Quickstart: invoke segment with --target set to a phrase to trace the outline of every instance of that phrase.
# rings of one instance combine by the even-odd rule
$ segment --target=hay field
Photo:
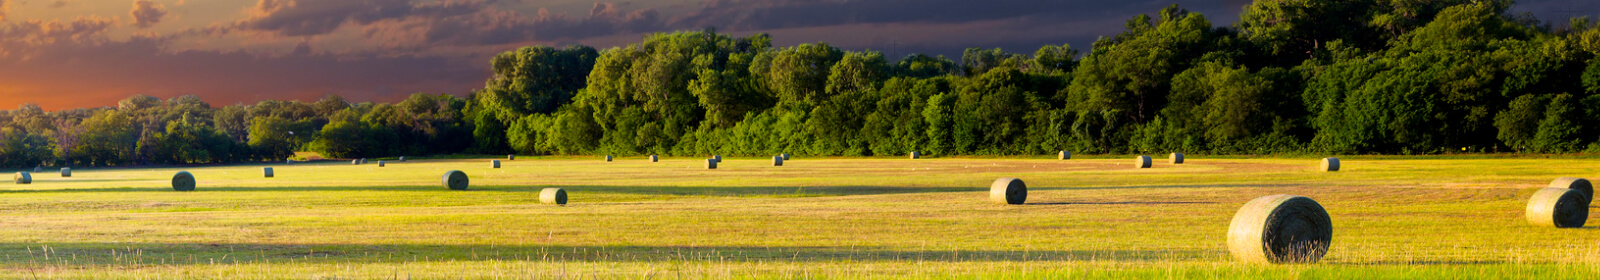
[[[1597,279],[1600,271],[1600,221],[1578,229],[1534,228],[1522,216],[1529,195],[1559,176],[1600,178],[1600,159],[1343,158],[1341,172],[1317,172],[1320,158],[1213,158],[1192,154],[1182,166],[1159,162],[1149,169],[1133,169],[1131,156],[1077,156],[1067,161],[1046,158],[794,158],[778,168],[768,158],[726,158],[716,170],[706,170],[702,158],[664,157],[655,164],[638,155],[607,163],[600,157],[523,157],[491,169],[488,159],[387,161],[387,167],[339,162],[144,169],[75,168],[72,178],[35,173],[33,184],[0,186],[0,278],[314,278],[329,279],[768,278],[961,278],[1514,278]],[[1307,265],[1241,264],[1228,254],[1225,237],[1234,211],[1254,197],[1282,193],[1311,197],[1326,208],[1333,221],[1333,244],[1320,263]],[[989,184],[999,177],[1021,178],[1029,191],[1026,205],[1001,205],[987,200]],[[452,192],[440,184],[447,170],[460,170],[470,175],[471,189]],[[547,187],[562,187],[571,197],[566,207],[539,203],[539,191]],[[195,174],[197,191],[172,192],[170,177],[181,169]],[[262,178],[262,166],[274,167],[276,178]]]

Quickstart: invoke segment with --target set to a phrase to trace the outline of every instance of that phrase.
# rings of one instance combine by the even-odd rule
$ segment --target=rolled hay
[[[405,156],[401,156],[396,159],[400,162],[406,162],[406,158]]]
[[[605,161],[608,162],[612,162],[613,160],[613,156],[611,155],[606,155],[605,157]]]
[[[562,188],[544,188],[540,194],[540,203],[563,205],[567,204],[568,198],[567,194]]]
[[[1340,162],[1338,158],[1334,157],[1330,157],[1322,159],[1320,169],[1325,172],[1335,172],[1340,170]]]
[[[1280,194],[1260,197],[1252,200],[1244,205],[1236,214],[1230,224],[1227,243],[1231,254],[1240,261],[1258,263],[1314,263],[1324,256],[1331,242],[1332,230],[1330,217],[1321,205],[1309,198],[1295,195]]]
[[[1588,214],[1590,200],[1578,190],[1561,188],[1543,188],[1533,194],[1526,209],[1526,219],[1534,226],[1564,228],[1579,228],[1585,225]]]
[[[1574,177],[1562,177],[1556,179],[1549,184],[1547,188],[1570,189],[1579,190],[1592,204],[1594,192],[1592,184],[1586,179]]]
[[[363,158],[361,158],[359,162],[361,163],[359,164],[365,164],[367,163],[367,159]]]
[[[464,172],[456,170],[452,170],[445,173],[442,178],[443,185],[449,189],[454,190],[466,190],[469,185],[469,178]]]
[[[352,165],[360,165],[360,161],[358,160],[352,160]]]
[[[64,167],[60,169],[60,175],[63,177],[72,177],[72,169],[67,167]]]
[[[42,172],[42,167],[36,167],[33,171],[33,173],[38,173]]]
[[[919,159],[920,157],[920,153],[915,151],[911,151],[909,155],[909,159]]]
[[[712,159],[716,160],[718,162],[722,161],[722,157],[719,155],[713,155]]]
[[[718,164],[719,162],[718,160],[713,158],[714,159],[707,159],[706,162],[706,168],[709,169],[717,169]]]
[[[650,155],[649,158],[649,162],[658,162],[659,160],[658,156],[656,155]]]
[[[773,159],[773,166],[783,166],[784,162],[783,156],[779,155],[781,156],[774,156]]]
[[[784,153],[783,153],[779,155],[781,156],[783,160],[789,160],[790,158],[790,154]]]
[[[514,161],[515,159],[515,155],[513,154],[509,155],[507,157],[508,162],[509,161]]]
[[[1136,157],[1135,164],[1136,168],[1152,168],[1152,159],[1148,156],[1141,155]]]
[[[291,159],[287,160],[286,159],[286,164],[290,165],[294,164],[294,161]]]
[[[31,174],[28,172],[17,172],[14,176],[14,183],[19,184],[31,184],[32,179],[31,178]]]
[[[1067,151],[1063,150],[1058,152],[1058,160],[1067,160],[1071,159],[1071,153]]]
[[[196,187],[196,182],[194,176],[190,173],[186,171],[180,171],[174,175],[171,181],[172,188],[176,191],[193,191]]]
[[[1019,205],[1024,203],[1027,197],[1027,191],[1025,183],[1021,180],[1016,178],[1000,178],[991,183],[990,200],[997,203],[1006,204]]]
[[[495,169],[501,168],[501,162],[498,160],[493,160],[492,163],[492,168],[497,168]]]
[[[386,162],[382,160],[378,160],[380,161],[377,161],[377,166],[380,167],[385,167],[386,163]]]
[[[1173,153],[1169,154],[1169,163],[1172,164],[1183,164],[1184,162],[1184,154],[1180,153]]]
[[[272,167],[263,167],[263,172],[264,178],[273,178],[274,176],[274,171]]]

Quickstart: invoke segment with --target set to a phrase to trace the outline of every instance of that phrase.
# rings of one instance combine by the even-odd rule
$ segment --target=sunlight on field
[[[1212,159],[1192,154],[1184,165],[1159,162],[1151,169],[1133,169],[1131,157],[1072,159],[793,159],[773,168],[769,158],[728,158],[715,170],[706,170],[699,158],[665,158],[654,164],[640,157],[620,157],[610,164],[597,158],[520,158],[494,170],[485,159],[417,160],[360,165],[338,162],[175,168],[75,169],[71,179],[43,171],[28,185],[7,185],[0,194],[1,277],[13,278],[93,277],[100,278],[200,277],[341,278],[529,278],[574,277],[641,278],[982,278],[1075,277],[1158,278],[1356,278],[1378,274],[1403,277],[1593,278],[1600,274],[1600,232],[1593,222],[1581,229],[1538,228],[1522,220],[1527,197],[1556,177],[1600,174],[1600,159],[1345,159],[1343,172],[1316,172],[1317,159]],[[1327,257],[1315,265],[1257,265],[1234,262],[1225,247],[1227,226],[1235,210],[1254,197],[1283,193],[1307,196],[1319,201],[1333,217],[1334,241]],[[1026,205],[997,205],[986,200],[988,183],[1001,176],[1025,179],[1030,191]],[[464,170],[472,179],[469,191],[447,191],[440,182],[447,170]],[[194,173],[200,186],[193,192],[172,192],[168,179],[180,169]],[[571,194],[566,207],[538,204],[539,189],[561,187]],[[261,178],[263,166],[275,168],[275,178]]]

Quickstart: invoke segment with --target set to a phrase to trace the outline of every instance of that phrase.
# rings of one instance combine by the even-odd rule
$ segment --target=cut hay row
[[[1321,164],[1319,170],[1326,172],[1335,172],[1340,170],[1340,160],[1335,157],[1330,157],[1322,159]]]
[[[1588,214],[1590,200],[1579,190],[1567,188],[1543,188],[1534,193],[1530,199],[1525,212],[1526,219],[1534,226],[1564,228],[1579,228],[1585,225]]]
[[[1240,261],[1255,263],[1315,263],[1327,252],[1332,236],[1331,220],[1324,208],[1314,200],[1305,197],[1283,194],[1259,197],[1250,201],[1240,208],[1230,223],[1227,242],[1231,254]]]
[[[990,187],[990,192],[989,196],[991,201],[1002,204],[1018,205],[1025,203],[1027,196],[1027,190],[1026,185],[1022,180],[1015,178],[999,178],[992,183]]]
[[[32,180],[31,173],[27,172],[17,172],[14,176],[14,184],[31,184]]]
[[[194,191],[196,188],[196,184],[195,177],[190,173],[186,171],[180,171],[175,174],[171,180],[171,186],[176,191]]]
[[[567,204],[568,196],[564,190],[560,188],[545,188],[540,193],[540,202],[546,204],[550,204],[563,205]]]

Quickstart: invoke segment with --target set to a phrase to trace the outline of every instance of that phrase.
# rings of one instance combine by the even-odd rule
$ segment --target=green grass
[[[794,158],[781,167],[770,167],[770,158],[728,158],[715,170],[705,170],[700,158],[663,158],[659,164],[628,156],[607,164],[597,157],[523,157],[492,170],[486,159],[437,159],[354,166],[342,161],[293,165],[273,164],[277,178],[261,178],[260,166],[124,169],[75,168],[72,179],[38,173],[33,184],[0,187],[0,278],[510,278],[784,278],[958,278],[1256,278],[1279,279],[1421,278],[1592,279],[1600,277],[1600,228],[1562,229],[1532,227],[1521,217],[1528,195],[1558,176],[1594,177],[1600,170],[1600,158],[1347,158],[1340,173],[1315,172],[1316,158],[1210,158],[1190,154],[1186,165],[1168,165],[1160,156],[1154,169],[1132,170],[1130,157],[1080,157],[1074,160],[973,158],[907,160],[898,158]],[[1234,262],[1225,249],[1225,232],[1235,210],[1254,197],[1282,193],[1308,196],[1322,203],[1334,220],[1334,242],[1326,258],[1314,265],[1259,265]],[[988,183],[999,177],[1021,177],[1030,187],[1028,205],[996,205],[986,201]],[[439,181],[446,170],[462,170],[472,177],[470,191],[447,191]],[[538,204],[538,191],[549,186],[568,190],[571,204],[562,207]],[[196,192],[173,192],[167,182],[179,169],[194,173],[199,184]]]

